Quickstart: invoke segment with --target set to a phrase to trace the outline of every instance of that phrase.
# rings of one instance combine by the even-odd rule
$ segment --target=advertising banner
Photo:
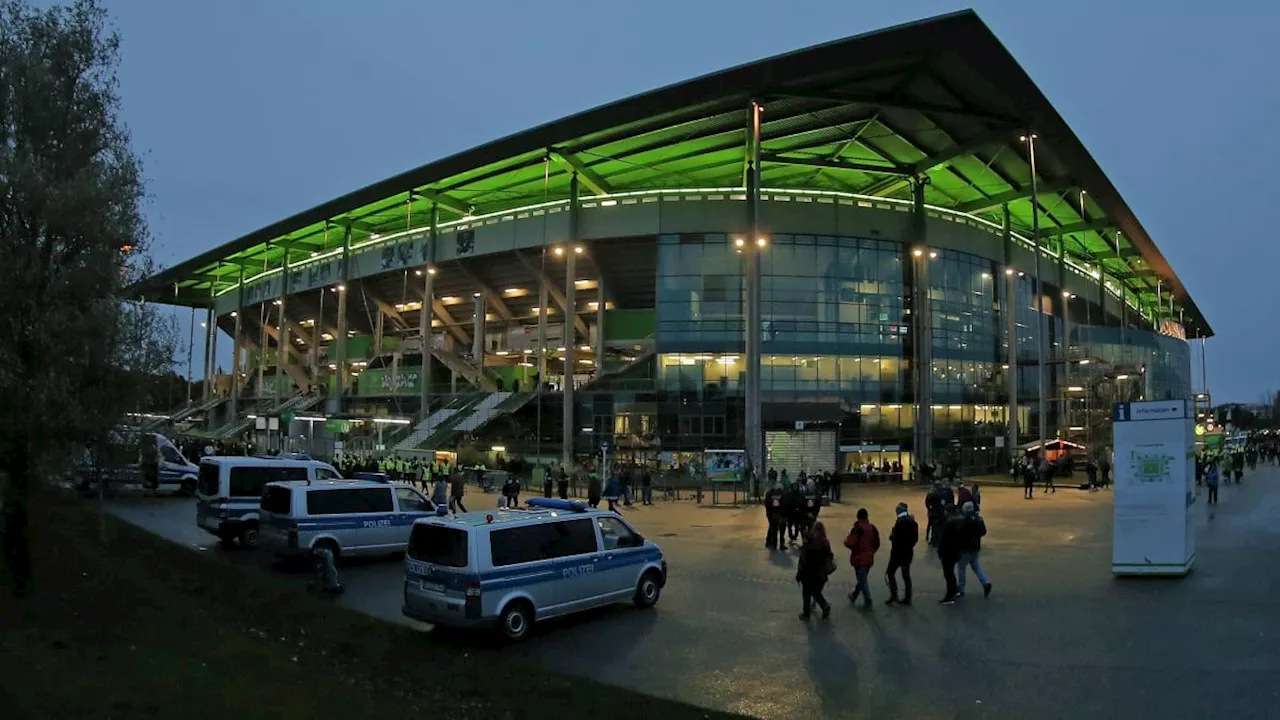
[[[1122,403],[1113,406],[1114,460],[1113,573],[1117,575],[1186,575],[1195,560],[1195,544],[1192,509],[1195,501],[1194,468],[1194,412],[1187,400]]]
[[[746,461],[746,452],[742,450],[709,449],[704,452],[705,472],[708,482],[731,482],[742,481],[745,475]]]

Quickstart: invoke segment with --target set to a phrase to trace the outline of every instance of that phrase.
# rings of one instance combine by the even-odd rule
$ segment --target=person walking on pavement
[[[781,485],[775,481],[766,493],[764,499],[766,518],[768,528],[765,547],[772,550],[785,549],[785,539],[786,517],[783,505],[783,491]]]
[[[622,481],[616,469],[610,475],[604,489],[604,495],[610,511],[617,511],[617,503],[621,490]]]
[[[598,469],[591,471],[588,482],[588,503],[591,508],[597,508],[602,497],[602,485]]]
[[[641,479],[642,501],[643,505],[653,505],[652,488],[652,476],[650,471],[647,467],[641,469]]]
[[[829,617],[831,607],[822,593],[824,587],[830,575],[835,569],[834,556],[823,523],[817,522],[805,537],[800,553],[796,576],[796,580],[802,587],[802,613],[798,616],[803,620],[809,620],[814,602],[821,609],[823,619]]]
[[[874,563],[874,555],[881,545],[878,529],[869,520],[868,510],[861,508],[857,511],[857,519],[843,543],[850,551],[850,563],[855,570],[856,584],[854,591],[849,595],[850,602],[856,604],[859,597],[863,599],[863,610],[872,610],[872,601],[869,590],[868,575]]]
[[[1034,483],[1037,473],[1036,463],[1034,461],[1023,464],[1022,474],[1024,493],[1024,499],[1034,499]]]
[[[437,507],[443,507],[447,505],[449,500],[449,488],[443,476],[437,476],[433,484],[431,499],[432,503]]]
[[[962,517],[960,521],[960,553],[958,562],[959,568],[956,587],[958,596],[963,597],[965,593],[966,579],[966,570],[971,567],[983,588],[985,597],[989,597],[993,586],[980,565],[981,539],[986,533],[985,522],[971,501],[962,505]]]
[[[1218,465],[1216,461],[1209,461],[1208,465],[1204,473],[1204,482],[1208,490],[1207,504],[1215,507],[1218,503],[1220,476]]]
[[[568,475],[562,463],[557,470],[557,494],[560,499],[568,499],[569,495],[569,482]]]
[[[896,507],[896,519],[889,538],[891,546],[886,577],[889,588],[890,598],[886,600],[886,604],[891,605],[897,604],[911,606],[912,582],[910,571],[914,548],[919,538],[918,523],[910,514],[906,503],[899,503]],[[901,569],[904,593],[901,600],[899,600],[895,575]]]
[[[1047,459],[1042,459],[1039,468],[1041,479],[1044,483],[1044,487],[1043,492],[1047,494],[1052,490],[1053,494],[1056,494],[1056,488],[1054,481],[1055,468],[1053,464],[1049,463]]]
[[[960,542],[959,513],[957,508],[948,508],[948,513],[938,532],[937,554],[940,561],[946,587],[945,595],[939,603],[943,604],[953,604],[959,595],[955,570],[960,554]]]
[[[449,506],[451,511],[455,513],[460,512],[467,512],[463,499],[465,492],[465,477],[461,472],[455,473],[451,476],[447,476],[442,473],[440,478],[449,477],[450,483],[450,493]]]

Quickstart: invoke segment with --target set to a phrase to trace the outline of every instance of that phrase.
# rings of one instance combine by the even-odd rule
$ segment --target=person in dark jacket
[[[1022,474],[1024,493],[1024,499],[1034,499],[1034,485],[1037,474],[1034,458],[1032,461],[1025,463],[1022,470]]]
[[[970,501],[962,506],[962,516],[960,522],[961,533],[960,538],[959,572],[957,580],[957,594],[962,597],[965,593],[966,577],[966,569],[971,567],[984,589],[984,596],[989,596],[993,586],[980,565],[981,539],[986,533],[985,522]]]
[[[617,511],[617,502],[622,492],[623,480],[616,468],[611,474],[605,485],[604,492],[604,496],[608,504],[609,511]]]
[[[906,503],[899,503],[896,508],[897,517],[889,538],[891,544],[889,562],[886,573],[890,596],[885,603],[889,605],[899,604],[911,606],[912,582],[910,571],[914,548],[919,538],[918,523],[910,514]],[[901,570],[904,593],[899,601],[896,579],[897,570]]]
[[[834,566],[834,558],[823,523],[816,522],[805,538],[800,553],[796,577],[796,581],[801,585],[803,606],[799,618],[806,621],[810,619],[812,606],[815,602],[821,609],[823,619],[829,617],[831,607],[822,594],[823,589]]]
[[[588,504],[593,508],[598,507],[602,497],[602,485],[598,470],[591,473],[588,482]]]
[[[938,529],[937,551],[946,585],[946,592],[940,604],[953,604],[958,596],[958,589],[955,568],[960,556],[961,538],[961,519],[958,508],[950,507],[946,517]]]
[[[874,555],[880,546],[880,538],[878,530],[869,520],[868,511],[864,508],[857,510],[857,520],[843,543],[850,551],[850,564],[854,567],[856,578],[856,588],[849,596],[850,602],[856,604],[860,595],[863,600],[862,609],[869,610],[873,608],[867,579],[874,562]]]
[[[772,550],[781,549],[785,544],[785,534],[786,518],[783,503],[783,491],[780,484],[775,482],[764,495],[764,503],[768,528],[765,546]]]
[[[465,494],[465,476],[460,472],[455,472],[450,475],[440,474],[441,478],[448,477],[450,481],[450,495],[449,504],[450,510],[456,513],[461,512],[465,513],[467,510],[463,502],[463,498]]]
[[[568,475],[562,463],[557,470],[557,494],[560,499],[568,499],[569,493],[569,482]]]

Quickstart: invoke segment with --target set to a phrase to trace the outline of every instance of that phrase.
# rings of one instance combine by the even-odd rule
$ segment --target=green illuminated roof
[[[1089,268],[1100,268],[1127,287],[1144,306],[1173,302],[1183,313],[1188,337],[1207,337],[1213,332],[1179,279],[1103,171],[1032,81],[976,14],[966,11],[853,37],[748,64],[645,93],[534,128],[407,171],[262,228],[153,276],[136,288],[137,294],[174,304],[206,306],[213,291],[235,285],[241,268],[258,271],[338,246],[349,227],[355,241],[428,224],[433,203],[444,221],[568,197],[571,174],[577,172],[583,191],[598,194],[669,188],[724,187],[743,185],[749,100],[763,102],[762,187],[821,189],[909,199],[913,177],[927,177],[926,202],[999,220],[1007,203],[1015,229],[1028,236],[1032,225],[1031,175],[1025,134],[1034,133],[1041,236]]]

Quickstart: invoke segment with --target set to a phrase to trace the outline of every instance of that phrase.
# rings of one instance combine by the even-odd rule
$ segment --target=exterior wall
[[[909,345],[911,318],[903,308],[910,205],[898,201],[765,190],[761,223],[770,241],[762,263],[762,383],[765,402],[791,408],[795,419],[836,422],[842,444],[896,443],[909,450],[915,419]],[[590,388],[579,403],[580,444],[595,445],[594,432],[659,439],[664,447],[740,447],[744,361],[744,268],[733,241],[746,233],[746,197],[737,190],[691,190],[583,200],[581,241],[650,235],[659,238],[655,308],[628,311],[656,337],[653,381],[621,391]],[[977,465],[993,457],[1006,420],[1005,372],[1018,372],[1020,426],[1028,440],[1036,425],[1038,318],[1031,275],[1035,257],[1027,242],[1015,239],[1011,252],[1016,272],[1014,298],[1005,297],[1002,230],[980,219],[929,208],[926,229],[930,268],[933,417],[938,447],[973,447]],[[1041,267],[1048,332],[1051,427],[1069,427],[1073,411],[1067,388],[1085,386],[1110,372],[1149,370],[1140,391],[1155,398],[1190,396],[1190,364],[1187,343],[1136,327],[1120,329],[1119,300],[1071,262],[1059,276],[1058,259],[1045,251]],[[442,225],[434,262],[564,242],[568,231],[567,202]],[[352,278],[420,267],[428,256],[426,231],[422,229],[352,247]],[[342,275],[340,251],[293,266],[290,287],[298,291],[334,283]],[[246,283],[246,306],[277,296],[281,280],[277,272]],[[238,293],[230,291],[217,298],[218,314],[233,311]],[[1004,318],[1011,307],[1016,316],[1016,338],[1008,338]],[[1064,291],[1070,296],[1070,322],[1063,324]],[[1131,324],[1150,326],[1131,308]],[[1008,345],[1013,344],[1016,361],[1009,364]]]

